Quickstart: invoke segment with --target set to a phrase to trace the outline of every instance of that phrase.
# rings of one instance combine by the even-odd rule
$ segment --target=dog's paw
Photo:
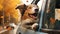
[[[34,23],[32,26],[32,29],[35,30],[37,29],[38,25],[38,23]]]

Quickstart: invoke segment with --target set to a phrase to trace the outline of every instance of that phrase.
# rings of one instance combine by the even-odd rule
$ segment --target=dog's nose
[[[35,9],[35,12],[38,12],[39,9]]]

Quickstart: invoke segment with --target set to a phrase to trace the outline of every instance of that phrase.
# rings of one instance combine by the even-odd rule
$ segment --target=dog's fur
[[[37,19],[38,11],[39,9],[37,5],[32,4],[27,6],[25,5],[21,5],[16,8],[17,9],[19,9],[22,15],[22,19],[20,20],[22,20],[21,25],[23,28],[28,29],[32,29],[33,30],[37,28],[35,27],[39,24],[37,24]],[[36,15],[31,15],[34,14]],[[22,14],[22,12],[23,12],[23,13]]]

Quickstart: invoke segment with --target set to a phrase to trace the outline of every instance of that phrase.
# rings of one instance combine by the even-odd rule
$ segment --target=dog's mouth
[[[38,18],[37,17],[37,14],[39,13],[35,13],[33,14],[28,14],[29,16],[30,17],[34,19]]]

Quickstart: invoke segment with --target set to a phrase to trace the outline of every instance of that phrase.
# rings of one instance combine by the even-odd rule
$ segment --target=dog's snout
[[[35,9],[35,12],[38,12],[38,9]]]

